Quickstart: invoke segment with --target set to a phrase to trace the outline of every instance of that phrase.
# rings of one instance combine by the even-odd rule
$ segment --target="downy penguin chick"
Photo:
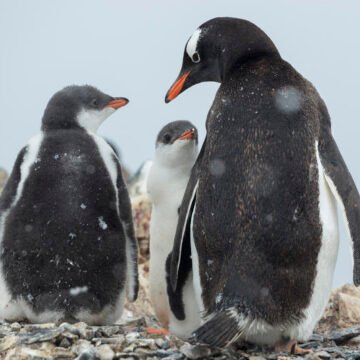
[[[155,155],[150,171],[147,185],[152,202],[152,211],[150,231],[150,293],[153,306],[157,317],[164,327],[169,327],[170,331],[179,337],[186,338],[200,325],[200,317],[198,307],[196,303],[192,282],[192,273],[189,274],[183,292],[183,297],[185,309],[185,318],[179,321],[170,310],[166,286],[165,262],[172,248],[178,217],[178,212],[189,177],[198,152],[197,148],[198,140],[197,130],[193,124],[187,121],[174,121],[162,128],[157,137]]]
[[[115,98],[105,94],[91,86],[69,86],[58,92],[50,100],[43,115],[41,132],[30,140],[20,152],[0,200],[0,318],[10,320],[25,318],[32,322],[84,321],[90,324],[111,324],[121,316],[126,291],[129,301],[135,301],[138,289],[137,260],[137,244],[134,235],[129,196],[122,176],[119,162],[114,152],[105,140],[95,133],[104,120],[129,101],[124,98]]]

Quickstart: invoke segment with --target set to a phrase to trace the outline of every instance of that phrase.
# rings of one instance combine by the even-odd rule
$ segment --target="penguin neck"
[[[183,145],[180,143],[175,143],[171,145],[163,145],[156,149],[154,161],[157,165],[167,169],[171,172],[180,172],[185,171],[189,168],[191,168],[196,158],[197,154],[197,146],[193,144],[189,144]]]
[[[191,146],[192,150],[182,155],[183,155],[181,160],[178,158],[171,161],[170,158],[164,160],[164,154],[156,152],[153,164],[150,170],[148,181],[148,190],[154,205],[159,206],[164,198],[167,198],[170,202],[170,198],[181,203],[181,199],[190,175],[191,169],[195,162],[197,154],[197,150],[196,146]]]
[[[76,117],[68,113],[64,109],[63,113],[54,111],[50,113],[44,114],[42,121],[42,128],[41,126],[42,131],[63,130],[72,130],[77,129],[75,130],[81,129],[80,124],[76,121]]]
[[[255,48],[248,51],[246,55],[245,55],[240,51],[235,50],[228,53],[226,51],[221,54],[218,61],[218,68],[220,83],[224,82],[228,78],[229,78],[234,71],[238,71],[244,64],[257,61],[264,58],[281,58],[279,52],[273,44],[268,45],[270,46],[257,49]]]

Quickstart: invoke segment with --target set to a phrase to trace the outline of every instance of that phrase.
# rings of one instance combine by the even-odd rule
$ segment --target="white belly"
[[[149,278],[150,294],[152,303],[157,317],[162,324],[167,327],[169,323],[169,316],[170,310],[167,297],[165,264],[167,257],[171,251],[173,246],[173,238],[175,233],[177,222],[177,215],[176,213],[170,216],[153,205],[150,230],[150,271]]]
[[[149,182],[149,189],[154,191],[150,194],[153,202],[150,231],[150,271],[149,278],[150,294],[152,303],[156,316],[163,326],[170,328],[171,332],[179,337],[186,338],[196,329],[199,324],[200,313],[196,303],[192,282],[192,273],[184,286],[183,297],[185,316],[185,320],[179,321],[172,313],[169,305],[167,291],[165,266],[166,260],[173,247],[174,238],[178,220],[178,211],[187,183],[188,178],[175,173],[172,178],[166,169],[167,183],[164,183],[164,178],[160,169],[156,167],[156,173],[150,169]]]

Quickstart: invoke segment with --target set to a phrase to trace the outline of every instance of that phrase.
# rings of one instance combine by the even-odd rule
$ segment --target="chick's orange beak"
[[[195,136],[195,130],[193,127],[192,129],[184,131],[180,137],[177,139],[182,140],[193,140]]]
[[[125,98],[116,98],[105,105],[105,107],[110,107],[116,110],[128,104],[129,102],[129,100]]]
[[[168,92],[166,96],[165,101],[167,103],[171,101],[177,97],[181,92],[184,86],[184,84],[190,73],[190,71],[188,71],[177,80],[173,85]]]

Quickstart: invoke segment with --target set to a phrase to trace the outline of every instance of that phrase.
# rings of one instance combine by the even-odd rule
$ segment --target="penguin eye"
[[[198,52],[196,51],[192,56],[192,61],[195,63],[199,63],[200,61],[200,56]]]
[[[91,105],[95,107],[99,106],[98,105],[98,100],[97,99],[93,99],[91,102]]]
[[[164,134],[163,138],[165,143],[169,143],[171,139],[171,135],[167,133],[165,134]]]

